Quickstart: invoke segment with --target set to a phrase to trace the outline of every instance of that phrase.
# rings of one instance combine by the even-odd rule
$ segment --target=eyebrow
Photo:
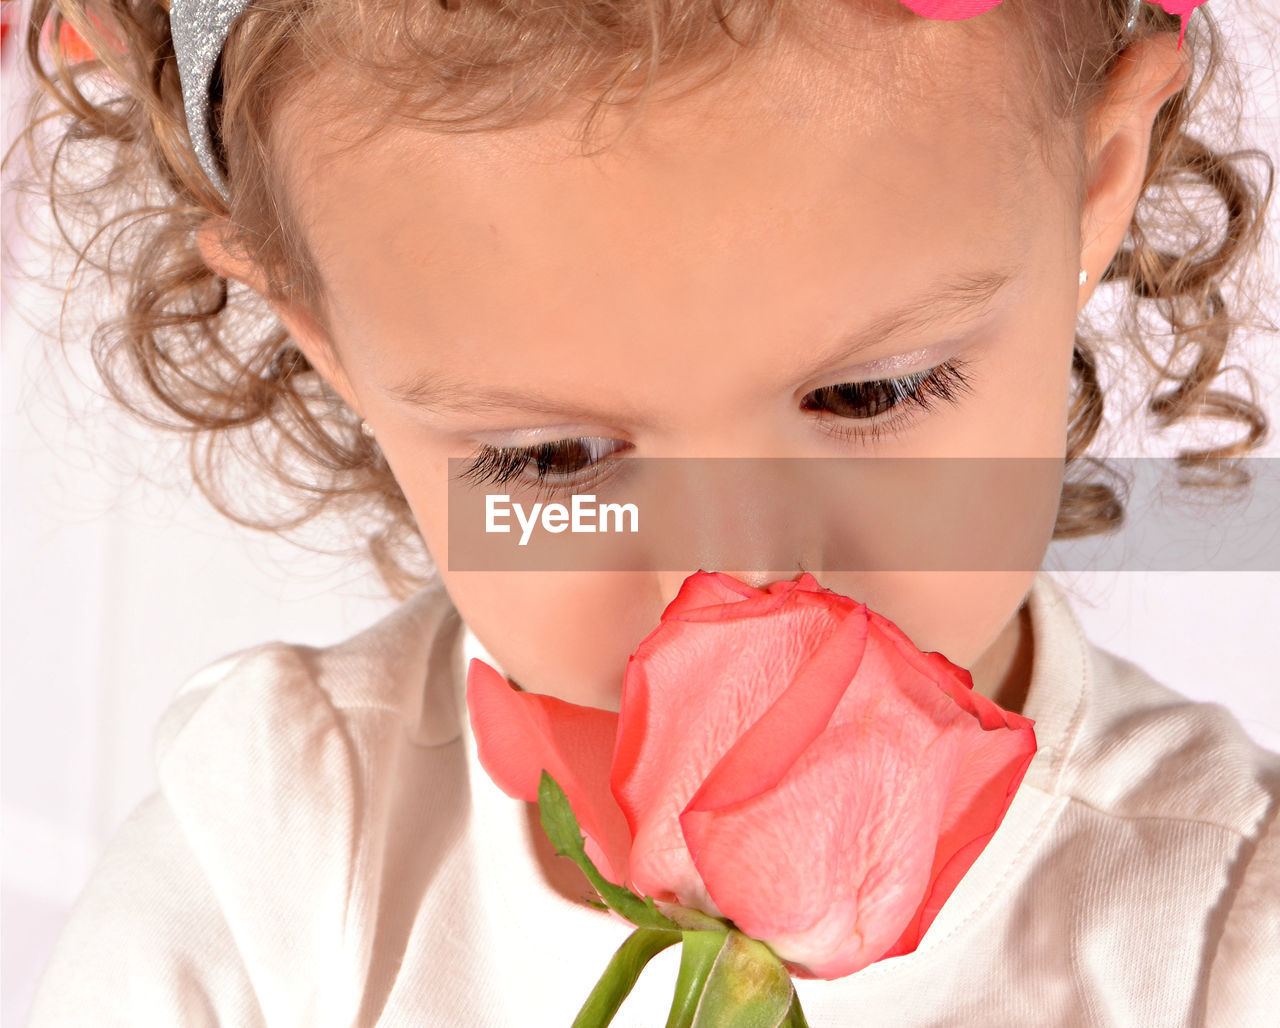
[[[994,269],[939,281],[931,290],[901,306],[876,316],[866,327],[851,335],[844,336],[797,380],[803,381],[854,357],[870,346],[944,322],[974,319],[1015,276],[1014,269]],[[614,420],[621,416],[640,426],[647,422],[638,412],[616,406],[606,410],[555,399],[529,389],[481,387],[438,372],[416,374],[385,390],[389,396],[414,406],[437,412],[478,413],[508,410],[586,420]]]

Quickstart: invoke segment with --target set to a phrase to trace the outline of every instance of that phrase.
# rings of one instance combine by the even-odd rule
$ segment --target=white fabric
[[[326,650],[275,642],[228,656],[186,682],[156,733],[159,792],[140,805],[114,838],[81,897],[39,985],[31,1025],[249,1025],[567,1026],[629,927],[615,917],[566,900],[546,883],[533,853],[526,805],[500,793],[476,763],[462,695],[467,659],[485,654],[439,586],[420,592],[367,631]],[[1035,656],[1025,714],[1036,721],[1038,752],[1002,824],[914,952],[880,962],[842,980],[797,983],[810,1025],[1262,1026],[1278,1024],[1280,969],[1280,756],[1257,746],[1224,707],[1187,701],[1127,662],[1089,644],[1059,585],[1041,571],[1029,595]],[[656,957],[613,1023],[650,1028],[664,1024],[679,958],[674,948]]]

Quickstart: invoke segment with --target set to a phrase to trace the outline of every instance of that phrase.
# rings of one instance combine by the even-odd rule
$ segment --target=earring
[[[374,437],[374,432],[365,420],[361,420],[360,427],[361,433],[372,440]]]
[[[1088,272],[1082,268],[1079,273],[1079,284],[1082,288],[1087,282],[1088,278]]]

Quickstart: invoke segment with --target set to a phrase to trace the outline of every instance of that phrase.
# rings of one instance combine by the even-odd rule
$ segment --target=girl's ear
[[[1192,67],[1187,53],[1178,50],[1176,33],[1159,33],[1134,42],[1121,56],[1109,77],[1106,96],[1089,121],[1086,138],[1088,188],[1082,212],[1080,266],[1089,272],[1088,285],[1078,301],[1083,306],[1122,243],[1142,191],[1148,164],[1152,127],[1162,103],[1184,86]]]
[[[244,283],[265,299],[288,332],[293,342],[303,353],[310,363],[353,410],[359,413],[360,403],[346,373],[337,357],[335,348],[327,333],[311,314],[300,306],[273,300],[266,296],[266,282],[260,268],[224,243],[230,226],[224,217],[209,217],[197,231],[197,242],[205,263],[218,275]]]

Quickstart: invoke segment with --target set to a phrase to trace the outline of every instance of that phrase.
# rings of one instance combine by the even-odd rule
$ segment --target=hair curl
[[[326,512],[369,517],[359,541],[391,593],[401,599],[434,577],[433,565],[404,496],[380,452],[255,293],[210,271],[196,246],[196,228],[211,214],[227,216],[246,252],[264,272],[270,297],[303,302],[324,324],[325,299],[315,264],[288,202],[271,129],[278,106],[334,63],[346,67],[352,111],[376,102],[388,118],[408,116],[439,131],[475,131],[530,121],[586,87],[596,91],[582,140],[606,106],[624,104],[636,110],[658,74],[715,69],[787,20],[813,14],[787,0],[593,0],[552,5],[511,0],[438,0],[438,5],[388,0],[255,0],[233,27],[214,78],[213,135],[233,190],[228,204],[205,176],[190,149],[165,0],[32,0],[25,55],[40,87],[22,131],[39,195],[77,259],[74,278],[86,268],[124,286],[121,309],[95,326],[93,360],[113,397],[146,422],[190,434],[190,466],[197,485],[219,511],[241,525],[284,533]],[[1133,347],[1154,374],[1144,404],[1160,430],[1206,417],[1236,422],[1244,434],[1230,443],[1178,452],[1180,466],[1205,471],[1215,487],[1239,484],[1232,461],[1261,446],[1269,427],[1247,370],[1248,397],[1215,388],[1232,333],[1248,323],[1230,313],[1222,292],[1260,244],[1275,173],[1270,157],[1258,150],[1221,152],[1191,133],[1192,117],[1229,65],[1213,15],[1200,7],[1183,41],[1196,66],[1186,86],[1163,104],[1155,120],[1142,195],[1124,242],[1101,280],[1118,286],[1122,314],[1112,332],[1077,326],[1065,481],[1054,539],[1108,532],[1119,525],[1125,511],[1105,464],[1085,454],[1104,423],[1099,356],[1115,338]],[[1103,95],[1107,74],[1127,44],[1125,0],[1007,0],[991,14],[1006,18],[1029,44],[1020,51],[1037,110],[1079,127]],[[291,510],[268,515],[235,509],[224,480],[232,453],[286,491]],[[1178,31],[1178,19],[1146,3],[1134,35]],[[72,27],[97,56],[76,64],[48,39],[61,36]],[[1241,91],[1237,83],[1214,118],[1233,105],[1238,125]],[[1265,187],[1245,172],[1250,157],[1265,167]],[[1217,202],[1215,211],[1187,200],[1205,189]],[[1150,329],[1145,313],[1156,314],[1169,331]],[[47,122],[55,124],[53,146],[41,136]]]

